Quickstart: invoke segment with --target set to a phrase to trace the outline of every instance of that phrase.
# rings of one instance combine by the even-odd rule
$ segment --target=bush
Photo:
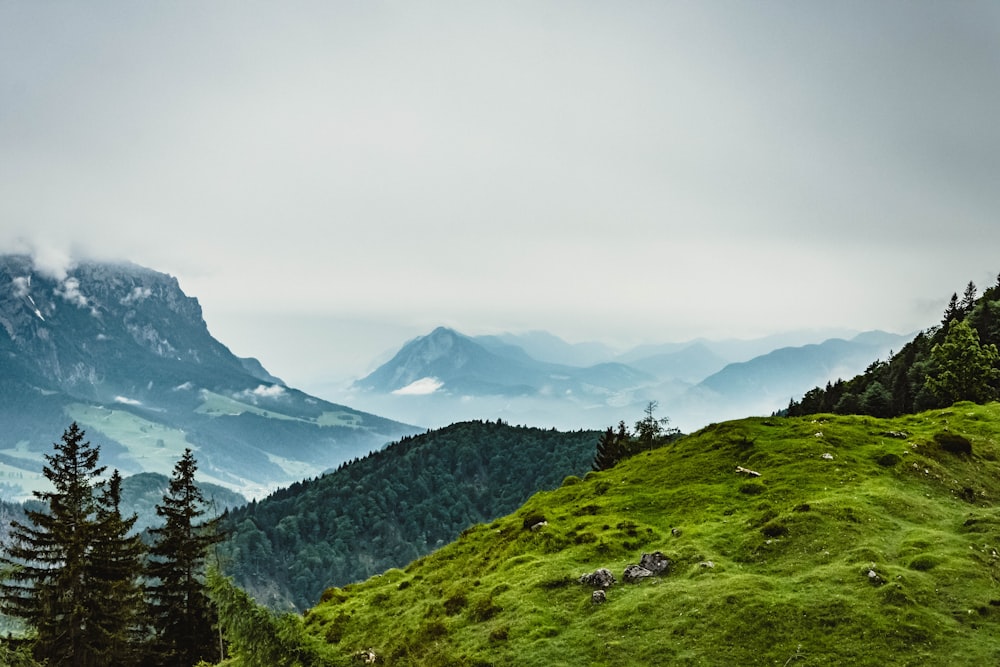
[[[886,453],[879,456],[876,460],[879,466],[888,467],[894,467],[902,461],[901,457],[893,453]]]
[[[972,445],[970,440],[962,435],[948,432],[940,432],[934,435],[934,441],[943,449],[949,453],[968,456],[972,454]]]

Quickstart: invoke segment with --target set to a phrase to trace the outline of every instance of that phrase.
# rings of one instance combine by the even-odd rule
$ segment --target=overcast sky
[[[1000,2],[749,2],[471,2],[57,2],[0,0],[0,251],[34,251],[48,266],[85,256],[128,260],[175,275],[187,293],[200,299],[210,330],[238,354],[255,356],[293,385],[308,387],[318,376],[362,372],[377,355],[442,323],[471,334],[545,329],[571,341],[600,340],[619,345],[710,337],[752,337],[791,329],[853,328],[909,332],[936,323],[950,294],[972,279],[985,288],[1000,272]]]

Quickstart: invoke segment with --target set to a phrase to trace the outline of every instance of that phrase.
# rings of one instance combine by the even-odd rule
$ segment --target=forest
[[[220,547],[224,571],[259,600],[275,608],[307,608],[316,603],[325,588],[360,581],[389,568],[401,566],[453,540],[463,529],[513,511],[538,490],[557,487],[567,475],[584,475],[591,467],[599,432],[591,431],[564,432],[480,420],[458,423],[419,435],[406,437],[384,449],[340,466],[335,472],[279,490],[267,498],[227,513],[222,522],[229,537]]]
[[[917,334],[915,338],[887,360],[875,360],[864,373],[848,380],[839,379],[808,391],[799,401],[792,400],[784,414],[795,416],[823,413],[868,415],[878,417],[892,417],[951,405],[962,400],[984,403],[1000,397],[1000,355],[997,348],[1000,343],[1000,276],[997,282],[977,297],[977,288],[973,282],[968,283],[961,298],[954,292],[939,324]]]

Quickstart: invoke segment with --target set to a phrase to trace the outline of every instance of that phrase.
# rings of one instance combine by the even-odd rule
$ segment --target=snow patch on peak
[[[395,395],[428,395],[435,392],[445,385],[444,383],[435,377],[424,377],[413,382],[399,389],[390,392]]]

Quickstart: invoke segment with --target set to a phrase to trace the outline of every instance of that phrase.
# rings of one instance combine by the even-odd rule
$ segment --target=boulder
[[[612,572],[606,568],[600,568],[592,573],[581,575],[579,579],[580,583],[591,586],[594,588],[604,590],[615,584],[616,580]]]
[[[592,603],[597,604],[605,603],[607,599],[605,590],[599,589],[592,592]]]
[[[667,574],[673,562],[660,552],[657,551],[651,554],[647,553],[643,553],[640,560],[639,565],[652,573],[657,575],[662,574]]]
[[[635,583],[643,579],[654,576],[654,573],[644,567],[637,565],[630,565],[625,568],[623,575],[623,581],[626,583]]]

